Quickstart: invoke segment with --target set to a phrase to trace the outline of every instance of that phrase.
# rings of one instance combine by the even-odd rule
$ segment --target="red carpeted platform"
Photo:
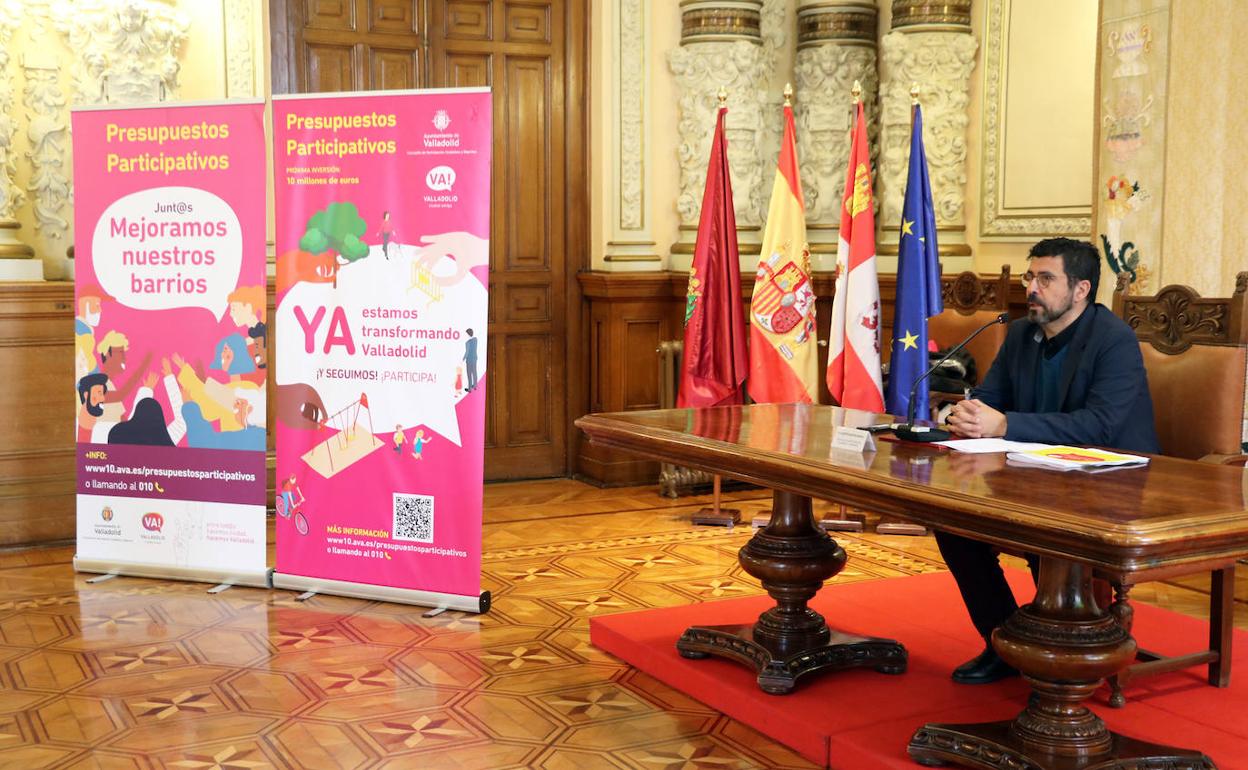
[[[1013,718],[1023,707],[1029,690],[1020,678],[985,686],[957,686],[948,678],[952,668],[980,651],[951,576],[941,573],[825,586],[812,605],[836,628],[852,633],[895,638],[909,651],[908,673],[895,677],[863,669],[812,676],[788,696],[768,696],[758,689],[752,671],[723,659],[685,660],[675,651],[675,641],[687,626],[752,622],[772,601],[762,596],[591,618],[591,643],[675,688],[785,744],[812,760],[838,770],[917,769],[904,750],[914,730],[927,722],[974,722]],[[1135,681],[1128,690],[1128,705],[1120,711],[1107,707],[1108,687],[1089,702],[1114,730],[1142,739],[1205,751],[1221,770],[1248,769],[1248,670],[1238,671],[1227,690],[1207,686],[1202,668]],[[1166,654],[1196,651],[1207,643],[1207,622],[1136,603],[1135,635],[1144,647]],[[1034,591],[1028,575],[1020,571],[1009,574],[1017,597],[1029,597]],[[1241,654],[1248,653],[1248,633],[1236,630],[1234,645]]]

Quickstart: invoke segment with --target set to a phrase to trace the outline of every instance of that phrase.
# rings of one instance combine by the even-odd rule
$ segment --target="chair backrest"
[[[1248,271],[1237,275],[1234,295],[1229,298],[1203,298],[1187,286],[1169,285],[1152,296],[1128,295],[1129,277],[1121,273],[1114,294],[1114,312],[1134,329],[1140,342],[1154,408],[1156,429],[1163,454],[1193,459],[1211,454],[1232,455],[1241,452],[1246,386],[1248,379]]]
[[[977,328],[1009,309],[1010,267],[1003,264],[999,277],[990,281],[982,280],[974,271],[966,271],[954,276],[941,276],[944,311],[928,321],[928,336],[942,349],[958,343]],[[975,361],[977,376],[982,381],[1005,339],[1008,326],[1000,325],[987,330],[966,346]]]

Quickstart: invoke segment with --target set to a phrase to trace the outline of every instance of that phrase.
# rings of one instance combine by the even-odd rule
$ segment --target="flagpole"
[[[721,474],[713,474],[713,502],[711,508],[702,508],[691,517],[691,522],[695,525],[712,525],[732,527],[740,521],[740,509],[721,508],[722,478]],[[726,87],[721,84],[717,92],[718,109],[721,113],[726,108],[727,92]],[[730,236],[735,238],[735,233]]]
[[[882,517],[876,527],[876,534],[888,534],[914,536],[924,536],[928,534],[928,530],[924,526],[887,517]],[[909,92],[912,100],[912,105],[910,117],[910,129],[913,134],[915,122],[915,115],[920,103],[920,88],[918,82],[912,82]]]

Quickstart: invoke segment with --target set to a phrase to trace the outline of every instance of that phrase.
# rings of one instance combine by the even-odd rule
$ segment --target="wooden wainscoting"
[[[589,408],[591,412],[613,412],[659,408],[660,361],[657,350],[661,341],[682,338],[688,274],[675,271],[632,272],[624,273],[589,271],[579,274],[589,325],[588,354]],[[577,474],[591,482],[609,486],[657,482],[660,465],[582,442],[578,443],[574,465]],[[817,299],[818,339],[828,340],[835,281],[832,272],[817,272],[813,281]],[[895,303],[896,275],[880,275],[881,313],[881,340],[890,340]],[[1016,282],[1010,288],[1010,313],[1014,318],[1025,314],[1025,290]],[[742,273],[742,301],[747,307],[753,290],[753,274]],[[819,347],[819,371],[826,369],[827,347]],[[821,403],[832,402],[822,377],[820,381]],[[982,275],[981,280],[993,281],[996,275]]]
[[[0,545],[47,541],[73,537],[75,504],[74,425],[76,398],[71,380],[73,369],[73,285],[69,283],[0,283],[0,370],[6,374],[4,386],[0,391],[0,500]]]
[[[76,485],[74,417],[77,404],[73,385],[69,382],[73,371],[74,284],[67,282],[41,282],[37,283],[0,283],[0,370],[6,374],[5,388],[0,389],[0,504],[0,547],[71,539],[75,537],[75,489]],[[271,376],[268,383],[268,399],[267,506],[273,507],[273,453],[274,383]],[[273,286],[269,286],[268,318],[273,319]],[[269,372],[273,371],[274,345],[269,346]]]

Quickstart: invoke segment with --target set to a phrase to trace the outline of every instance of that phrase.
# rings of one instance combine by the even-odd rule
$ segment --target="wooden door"
[[[273,0],[274,92],[303,92],[441,87],[491,86],[493,90],[494,127],[489,322],[487,361],[486,477],[490,480],[567,475],[571,421],[581,410],[568,404],[581,399],[582,387],[569,387],[569,373],[582,370],[568,358],[578,356],[582,346],[568,335],[580,311],[579,289],[574,278],[586,255],[586,215],[569,220],[568,209],[585,211],[587,186],[584,152],[587,125],[584,107],[586,0]]]

